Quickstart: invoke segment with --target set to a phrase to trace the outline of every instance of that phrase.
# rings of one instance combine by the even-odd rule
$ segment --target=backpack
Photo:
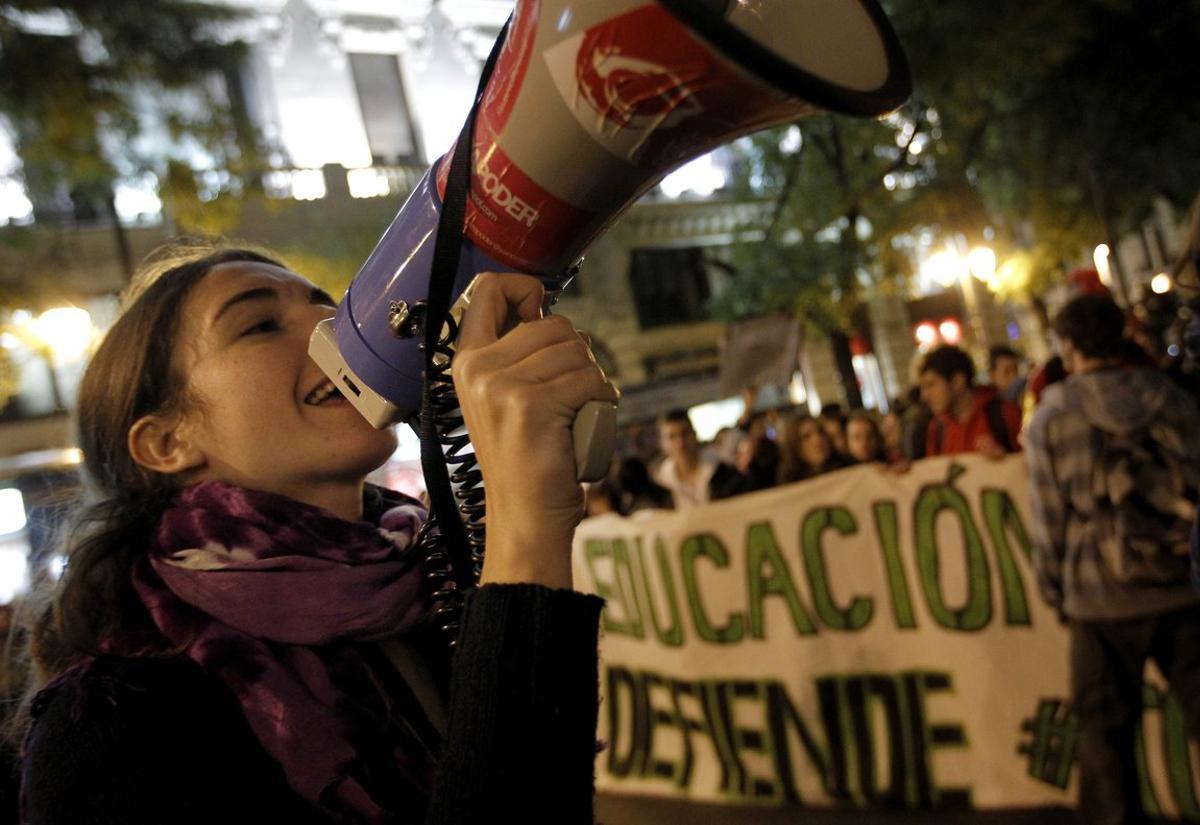
[[[1159,573],[1188,556],[1192,526],[1197,512],[1197,469],[1189,466],[1186,447],[1171,430],[1153,425],[1126,433],[1115,433],[1093,429],[1097,456],[1092,475],[1092,491],[1096,506],[1092,517],[1097,544],[1110,572],[1123,582],[1135,581],[1152,572],[1151,578],[1160,578]]]

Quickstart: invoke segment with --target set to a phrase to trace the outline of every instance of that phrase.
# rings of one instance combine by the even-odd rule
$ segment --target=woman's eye
[[[276,331],[280,328],[278,321],[274,318],[269,318],[260,321],[242,331],[242,336],[252,335]]]

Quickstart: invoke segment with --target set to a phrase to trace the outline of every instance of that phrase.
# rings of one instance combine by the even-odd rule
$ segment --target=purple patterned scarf
[[[418,803],[429,796],[435,764],[431,750],[395,708],[357,644],[403,634],[415,628],[425,613],[418,559],[409,550],[425,513],[409,499],[379,489],[385,509],[378,523],[344,521],[325,510],[278,495],[244,489],[220,482],[203,482],[181,492],[160,519],[148,558],[134,568],[134,585],[161,633],[233,690],[256,737],[281,765],[294,791],[343,822],[380,823],[392,821],[391,805]],[[391,756],[385,769],[367,763],[382,752]],[[386,790],[366,777],[388,777]]]

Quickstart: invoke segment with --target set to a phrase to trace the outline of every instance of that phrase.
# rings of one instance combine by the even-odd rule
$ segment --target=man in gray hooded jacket
[[[1080,814],[1091,825],[1145,822],[1134,752],[1145,661],[1152,657],[1189,714],[1193,729],[1200,715],[1200,595],[1190,586],[1187,532],[1200,478],[1200,414],[1191,398],[1165,376],[1149,368],[1128,366],[1122,356],[1124,315],[1109,296],[1089,295],[1073,299],[1054,320],[1069,378],[1047,389],[1026,433],[1026,452],[1031,470],[1035,561],[1042,595],[1069,626],[1072,703],[1080,721]]]

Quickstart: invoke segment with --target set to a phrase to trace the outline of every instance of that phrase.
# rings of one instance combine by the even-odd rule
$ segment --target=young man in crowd
[[[925,456],[932,456],[976,452],[994,460],[1020,449],[1018,440],[1022,416],[1018,407],[1000,396],[994,387],[975,385],[975,366],[966,352],[956,346],[945,345],[932,350],[922,362],[919,372],[921,398],[931,410],[933,417],[927,427]]]
[[[1153,657],[1195,726],[1200,705],[1200,594],[1189,585],[1188,535],[1200,480],[1200,415],[1190,398],[1157,370],[1129,365],[1122,357],[1123,313],[1107,295],[1085,295],[1070,301],[1054,321],[1069,378],[1046,389],[1027,431],[1026,448],[1032,479],[1032,536],[1041,594],[1069,626],[1072,705],[1080,721],[1081,820],[1093,825],[1121,825],[1144,822],[1135,752],[1146,658]]]
[[[665,456],[654,474],[654,480],[672,493],[676,509],[684,509],[713,500],[713,489],[722,489],[727,477],[737,472],[732,467],[701,451],[694,428],[685,410],[674,410],[660,417],[658,424],[660,448]]]
[[[988,372],[989,382],[1003,398],[1021,408],[1027,379],[1021,373],[1021,359],[1017,352],[1006,346],[996,346],[989,349]]]

